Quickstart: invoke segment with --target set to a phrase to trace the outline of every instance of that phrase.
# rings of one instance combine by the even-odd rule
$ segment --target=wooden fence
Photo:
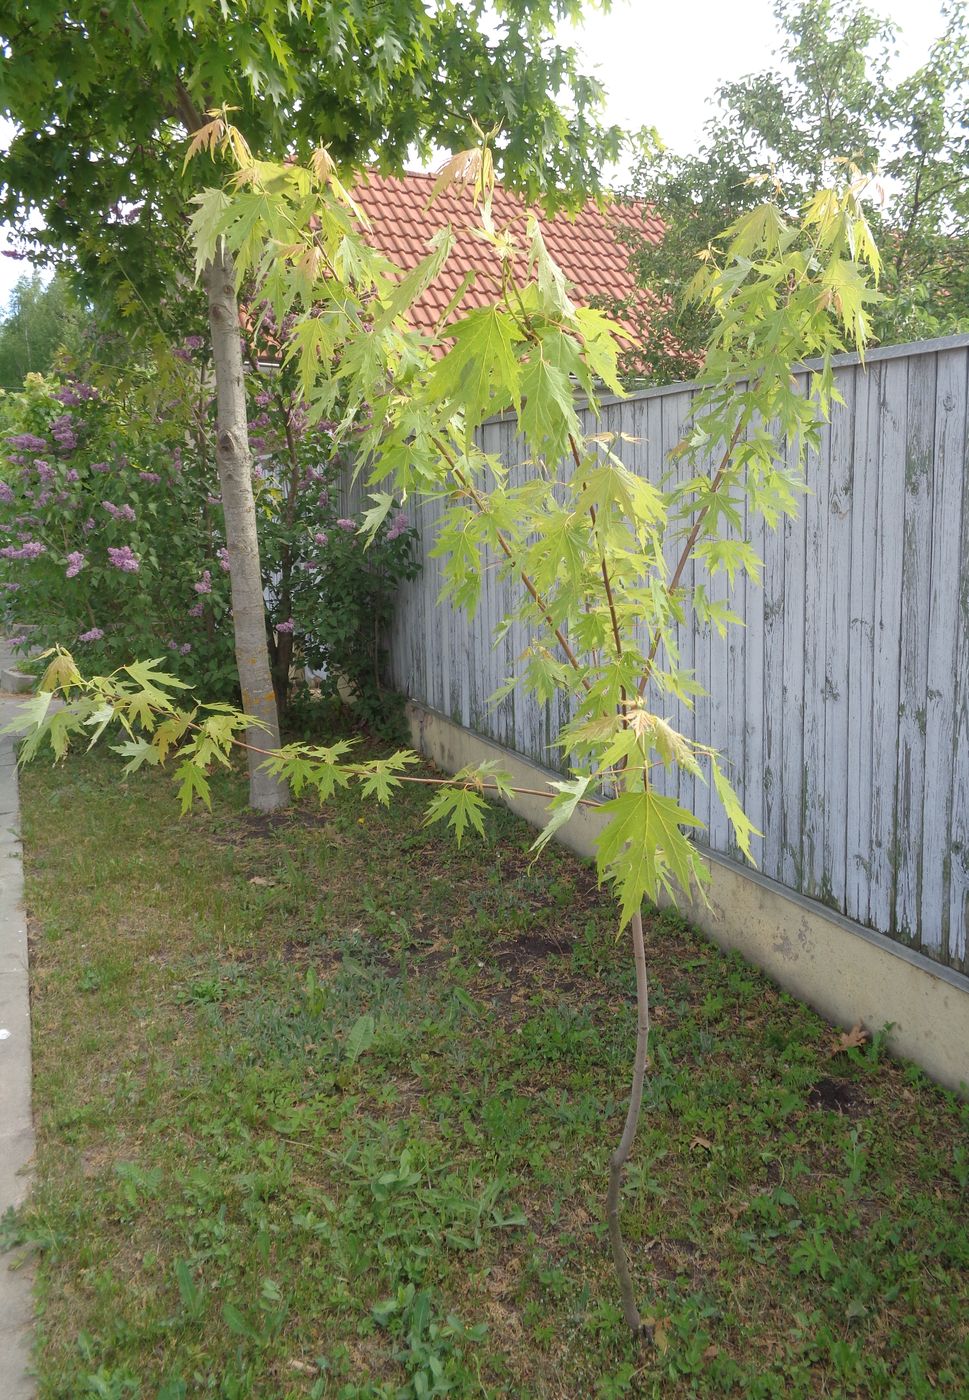
[[[709,692],[692,711],[674,702],[666,714],[683,731],[725,752],[746,811],[764,835],[756,844],[759,869],[784,885],[961,971],[969,971],[969,494],[967,391],[969,336],[874,351],[863,367],[853,355],[840,359],[835,380],[845,404],[834,409],[819,452],[808,463],[806,496],[799,517],[772,534],[755,525],[750,536],[764,559],[763,589],[741,581],[729,592],[723,577],[713,581],[714,596],[728,597],[745,622],[722,639],[697,626],[681,638],[683,658]],[[555,736],[563,714],[516,694],[489,708],[488,697],[511,672],[526,639],[517,626],[495,647],[492,630],[510,603],[510,587],[489,568],[480,610],[472,622],[439,602],[440,565],[427,555],[420,579],[404,588],[391,645],[392,680],[406,695],[546,766],[556,766]],[[676,385],[606,403],[598,426],[637,438],[621,451],[626,463],[655,482],[690,417],[692,386]],[[706,785],[683,779],[675,791],[708,824],[704,839],[718,853],[736,856],[722,811]],[[520,446],[510,421],[494,420],[482,429],[485,447],[522,471]],[[431,547],[440,506],[429,502],[417,511],[426,551]]]

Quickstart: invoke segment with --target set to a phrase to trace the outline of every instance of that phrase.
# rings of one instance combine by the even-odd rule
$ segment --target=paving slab
[[[18,783],[13,741],[8,736],[0,740],[0,1215],[23,1204],[29,1188],[29,1169],[35,1149],[31,1104],[30,1014],[27,933],[23,896],[23,875],[19,829]],[[32,1270],[22,1254],[12,1251],[0,1256],[0,1397],[4,1400],[33,1400],[36,1390],[30,1371],[33,1315]],[[14,707],[0,700],[0,723],[5,723]]]

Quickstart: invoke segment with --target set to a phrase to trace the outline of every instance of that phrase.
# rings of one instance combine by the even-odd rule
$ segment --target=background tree
[[[11,293],[5,313],[0,321],[0,388],[19,391],[27,373],[47,373],[51,368],[58,350],[75,348],[82,333],[83,312],[77,305],[66,278],[58,275],[46,282],[37,274],[19,279]]]
[[[780,0],[775,11],[783,36],[774,67],[720,88],[701,150],[687,154],[667,152],[657,159],[643,159],[633,175],[631,193],[654,204],[668,224],[663,244],[650,246],[632,228],[624,232],[638,280],[660,298],[642,331],[655,383],[691,377],[712,325],[708,311],[683,301],[680,292],[696,271],[697,260],[722,228],[763,198],[763,184],[769,182],[789,217],[809,193],[834,179],[845,161],[879,173],[881,186],[872,185],[870,218],[883,263],[883,300],[873,308],[873,335],[888,344],[969,329],[969,35],[965,5],[949,2],[944,9],[945,28],[924,65],[900,81],[891,77],[896,33],[892,23],[852,0]]]
[[[553,41],[555,21],[581,13],[581,0],[469,0],[465,3],[379,0],[355,7],[329,0],[281,8],[274,0],[207,6],[172,0],[77,0],[70,5],[14,0],[1,21],[0,107],[18,129],[0,164],[0,216],[26,228],[28,214],[40,214],[43,225],[26,236],[36,251],[71,265],[82,289],[99,297],[112,294],[132,317],[162,326],[177,321],[194,294],[187,290],[184,239],[187,202],[205,167],[183,163],[185,135],[201,130],[206,111],[231,106],[240,126],[263,154],[303,156],[323,142],[337,162],[400,168],[410,148],[464,147],[474,116],[505,125],[497,146],[507,182],[553,204],[580,197],[596,185],[602,163],[619,152],[620,132],[598,123],[601,85],[580,73],[574,52]],[[279,740],[267,639],[246,420],[235,267],[222,243],[202,269],[218,401],[216,444],[228,543],[237,659],[244,707]],[[286,801],[284,787],[255,762],[250,769],[252,805],[268,811]],[[570,96],[570,111],[558,104],[562,93]]]

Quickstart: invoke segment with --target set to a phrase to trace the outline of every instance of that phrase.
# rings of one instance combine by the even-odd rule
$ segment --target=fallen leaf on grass
[[[272,887],[276,884],[275,880],[260,876],[253,876],[247,881],[251,885],[266,887]]]
[[[669,1337],[668,1332],[670,1321],[668,1316],[658,1317],[644,1316],[641,1323],[649,1333],[659,1353],[665,1354],[669,1346]]]
[[[696,1147],[700,1147],[708,1151],[712,1151],[714,1146],[713,1142],[707,1138],[696,1134],[690,1141],[690,1149]]]
[[[847,1032],[843,1032],[832,1040],[829,1045],[829,1059],[852,1048],[861,1048],[869,1041],[870,1037],[859,1020]]]

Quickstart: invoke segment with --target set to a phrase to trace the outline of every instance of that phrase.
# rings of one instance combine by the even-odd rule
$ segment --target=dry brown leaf
[[[829,1049],[829,1059],[852,1048],[861,1048],[869,1041],[870,1035],[859,1020],[847,1032],[843,1032],[831,1041]]]
[[[690,1142],[690,1148],[699,1147],[712,1152],[714,1145],[712,1141],[700,1135],[695,1135]]]
[[[254,876],[249,879],[248,883],[251,885],[265,887],[274,887],[276,883],[275,880],[260,876]]]
[[[719,1348],[717,1344],[712,1343],[703,1351],[703,1359],[708,1361],[716,1358],[719,1354]]]
[[[318,1374],[318,1367],[298,1359],[291,1359],[288,1364],[290,1369],[304,1375],[310,1376],[314,1376]]]

